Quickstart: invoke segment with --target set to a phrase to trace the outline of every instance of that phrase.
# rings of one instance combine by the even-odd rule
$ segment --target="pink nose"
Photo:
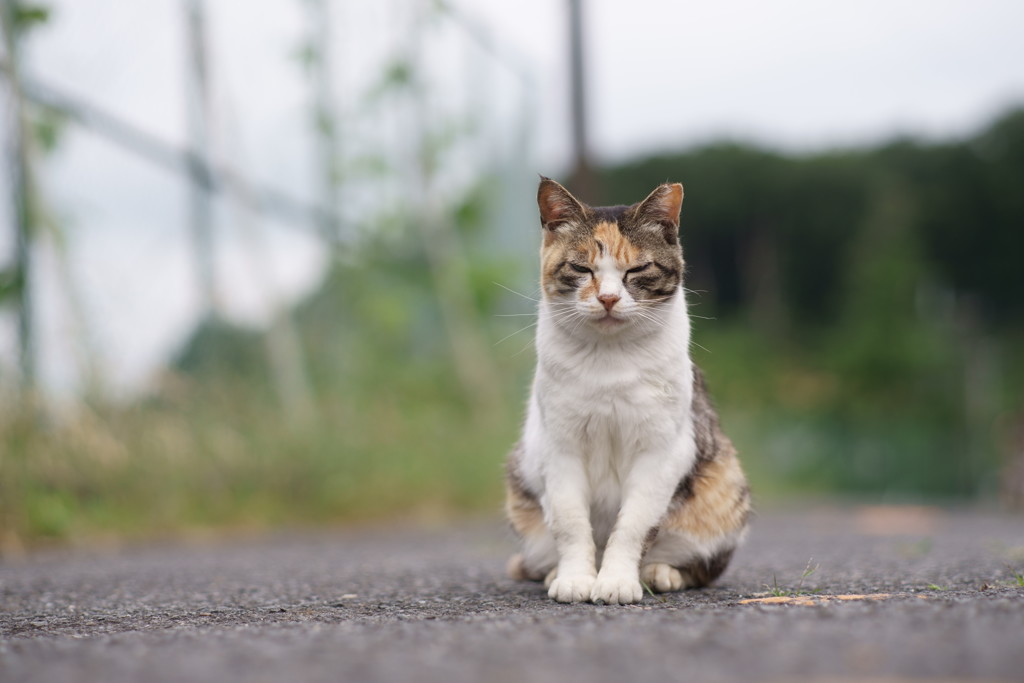
[[[614,305],[620,300],[619,296],[612,294],[600,294],[597,298],[603,305],[606,310],[610,312]]]

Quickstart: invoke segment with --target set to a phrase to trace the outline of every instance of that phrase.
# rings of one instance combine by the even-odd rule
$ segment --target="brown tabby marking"
[[[505,508],[506,516],[515,532],[523,539],[542,537],[547,531],[542,510],[536,496],[526,488],[520,477],[517,466],[520,447],[518,443],[506,464],[506,497]],[[508,560],[507,573],[514,580],[542,581],[548,568],[535,568],[527,566],[521,554],[515,554]]]
[[[527,535],[542,533],[546,530],[541,509],[537,497],[527,489],[518,471],[519,452],[521,447],[517,444],[506,465],[506,514],[514,529],[520,534]]]
[[[587,276],[587,280],[583,286],[579,288],[579,296],[582,298],[587,298],[598,295],[600,290],[600,279],[596,276]]]
[[[631,206],[593,207],[582,205],[552,181],[545,181],[539,192],[540,201],[551,203],[542,214],[545,238],[541,252],[541,282],[544,294],[551,300],[566,301],[575,298],[585,300],[599,292],[600,284],[592,275],[577,272],[571,266],[572,262],[594,268],[596,261],[607,252],[623,270],[648,264],[643,271],[626,275],[626,286],[631,295],[638,302],[663,302],[673,297],[682,279],[684,263],[673,223],[671,230],[663,226],[666,219],[648,204],[653,198],[681,201],[682,189],[677,185],[662,185],[646,201]],[[678,216],[678,203],[673,210]]]
[[[734,552],[734,548],[730,548],[707,558],[700,558],[686,566],[677,568],[683,576],[684,586],[691,588],[700,588],[708,585],[717,579],[727,567]]]
[[[731,443],[726,438],[721,451],[712,459],[696,465],[693,472],[686,478],[691,481],[685,500],[676,499],[662,523],[660,528],[665,531],[680,531],[702,540],[709,540],[724,534],[742,529],[746,524],[750,508],[750,498],[749,489]]]
[[[592,238],[587,245],[588,259],[592,263],[607,251],[616,261],[621,266],[629,266],[637,260],[640,252],[622,233],[617,223],[602,221],[595,226]]]

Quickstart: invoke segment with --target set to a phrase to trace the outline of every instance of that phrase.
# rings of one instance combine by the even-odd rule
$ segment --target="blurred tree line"
[[[1011,112],[971,139],[936,144],[904,139],[875,148],[797,156],[739,144],[717,144],[679,154],[642,159],[601,169],[602,203],[631,202],[665,179],[684,181],[683,239],[696,331],[695,359],[707,370],[723,414],[764,497],[793,493],[869,495],[904,499],[988,496],[1019,485],[1012,473],[1023,452],[1018,434],[1024,418],[1024,356],[1019,351],[1024,334],[1024,283],[1015,261],[1024,251],[1024,195],[1016,190],[1024,180],[1024,111]],[[528,328],[491,348],[502,400],[487,409],[473,386],[460,383],[454,365],[458,352],[441,321],[440,291],[425,236],[413,228],[416,214],[387,215],[355,256],[337,265],[321,290],[295,312],[322,405],[350,399],[358,411],[382,409],[407,426],[436,410],[429,436],[410,436],[414,443],[435,438],[453,447],[436,455],[450,468],[448,486],[462,480],[459,470],[471,462],[475,472],[461,495],[464,500],[490,500],[504,449],[514,436],[531,364],[530,354],[519,353],[533,331]],[[505,282],[534,297],[533,265],[495,246],[494,217],[497,178],[483,179],[445,214],[461,246],[476,324],[493,341],[533,321],[526,315],[512,328],[496,315],[526,313],[534,304],[497,286]],[[207,378],[232,375],[239,386],[250,386],[262,372],[257,333],[247,343],[208,331],[196,337],[178,362],[181,370]],[[406,452],[395,467],[416,463],[421,481],[437,463]],[[524,225],[518,239],[536,245],[537,225]],[[365,412],[361,425],[377,424],[381,418]]]
[[[765,474],[828,490],[948,496],[995,492],[1002,471],[1007,494],[1021,486],[1011,474],[1024,449],[1018,435],[1024,418],[1024,354],[1020,353],[1024,323],[1024,280],[1020,264],[1024,242],[1024,110],[1009,112],[973,138],[932,144],[906,138],[874,148],[790,156],[743,144],[716,144],[682,154],[657,156],[605,169],[602,184],[611,202],[630,202],[667,178],[684,182],[683,240],[694,312],[717,320],[698,326],[697,340],[711,351],[694,353],[724,385],[718,395],[726,412],[746,412],[753,433],[768,435],[792,432],[789,438],[749,438],[745,444],[755,462],[773,471]]]

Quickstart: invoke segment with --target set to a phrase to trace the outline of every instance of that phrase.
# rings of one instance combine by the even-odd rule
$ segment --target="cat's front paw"
[[[590,599],[595,580],[595,576],[584,574],[557,576],[551,581],[548,593],[549,597],[561,603],[582,602]]]
[[[627,576],[612,575],[608,576],[598,576],[591,590],[590,599],[595,604],[623,605],[639,602],[643,596],[643,589],[637,575]]]

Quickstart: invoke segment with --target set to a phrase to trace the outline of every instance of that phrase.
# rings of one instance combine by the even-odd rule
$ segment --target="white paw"
[[[632,604],[640,601],[643,596],[643,590],[639,578],[636,574],[622,576],[618,575],[604,576],[599,575],[590,593],[590,600],[596,604]]]
[[[555,576],[551,582],[548,593],[549,597],[559,602],[565,603],[586,601],[590,599],[595,580],[594,576],[583,574],[564,576]]]
[[[543,584],[545,588],[550,588],[553,582],[557,576],[557,567],[555,567],[547,574],[544,580]]]
[[[652,563],[644,566],[641,571],[641,580],[645,583],[653,590],[657,592],[667,592],[680,590],[683,586],[684,581],[680,572],[670,565],[663,563]]]

